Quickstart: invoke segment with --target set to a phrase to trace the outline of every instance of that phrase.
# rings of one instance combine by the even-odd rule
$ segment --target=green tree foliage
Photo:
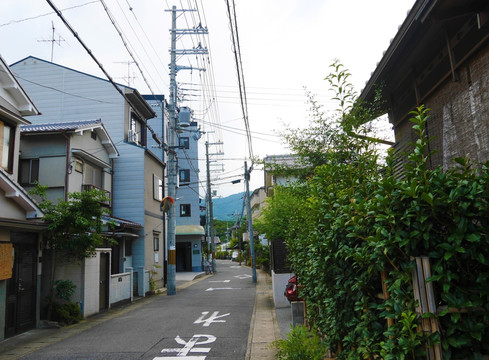
[[[87,191],[69,193],[67,201],[60,199],[55,203],[47,199],[46,192],[47,187],[39,185],[30,192],[40,198],[39,204],[44,214],[43,220],[48,224],[47,231],[44,237],[44,246],[52,253],[51,282],[52,286],[49,297],[49,303],[48,318],[51,318],[53,308],[56,271],[56,266],[59,259],[66,261],[79,261],[94,254],[96,248],[102,246],[106,239],[111,245],[111,239],[105,238],[102,234],[102,216],[109,212],[100,204],[107,200],[104,193],[100,190],[94,189]]]
[[[55,203],[47,199],[46,194],[46,187],[38,186],[31,192],[35,195],[37,195],[42,199],[39,204],[45,215],[43,219],[48,225],[48,231],[45,243],[46,248],[54,249],[63,253],[63,257],[72,259],[79,260],[94,254],[95,248],[102,245],[104,241],[104,237],[101,233],[102,229],[102,216],[110,211],[102,206],[101,203],[107,200],[104,193],[100,190],[94,189],[87,191],[68,193],[68,201],[59,200]]]
[[[227,234],[230,228],[234,225],[234,221],[226,221],[215,219],[214,220],[214,228],[215,236],[219,237],[223,243],[226,240]]]
[[[327,118],[313,102],[313,124],[306,133],[291,130],[288,139],[292,150],[299,154],[307,168],[298,184],[285,188],[277,188],[264,213],[265,229],[269,239],[285,239],[289,250],[289,260],[301,283],[300,294],[306,301],[309,322],[323,337],[328,348],[337,354],[338,359],[416,359],[425,357],[425,344],[441,342],[445,359],[477,359],[489,352],[489,249],[487,245],[489,230],[489,164],[473,164],[467,159],[455,159],[452,169],[444,171],[440,168],[429,170],[427,164],[430,157],[425,127],[429,111],[422,106],[412,113],[413,128],[418,138],[408,155],[403,177],[395,176],[393,163],[400,160],[390,153],[385,162],[380,162],[376,145],[367,134],[364,123],[375,115],[379,105],[366,106],[355,100],[351,89],[344,81],[347,77],[340,63],[334,63],[332,75],[327,78],[336,92],[335,98],[341,103],[335,116]],[[440,313],[428,315],[440,319],[442,334],[420,333],[411,277],[414,261],[417,256],[429,256],[432,264],[432,278]],[[382,298],[381,271],[387,274],[388,301]],[[388,328],[386,319],[393,319],[394,324]]]

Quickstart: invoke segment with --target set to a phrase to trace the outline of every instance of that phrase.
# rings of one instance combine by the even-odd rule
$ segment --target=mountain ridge
[[[235,221],[236,219],[235,213],[241,215],[243,207],[243,196],[245,195],[245,192],[234,194],[221,198],[213,198],[213,215],[214,219],[225,221]]]

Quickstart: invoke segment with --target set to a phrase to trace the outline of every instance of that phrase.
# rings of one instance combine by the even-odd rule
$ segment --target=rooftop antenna
[[[126,81],[128,86],[131,87],[131,80],[137,79],[136,78],[136,76],[134,76],[134,72],[133,71],[133,76],[130,75],[130,66],[136,62],[133,61],[125,61],[121,62],[116,62],[114,63],[127,64],[127,77],[122,77],[122,79]]]
[[[39,42],[50,42],[51,44],[51,62],[53,62],[54,48],[54,46],[56,43],[59,47],[61,43],[67,41],[61,37],[62,36],[58,34],[58,39],[55,38],[55,28],[53,20],[52,22],[52,35],[50,40],[36,40]]]

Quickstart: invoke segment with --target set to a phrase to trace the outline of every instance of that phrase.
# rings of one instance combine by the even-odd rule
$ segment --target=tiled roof
[[[135,228],[142,228],[144,227],[140,224],[129,220],[123,219],[117,217],[105,215],[102,216],[103,221],[111,221],[115,222],[115,225],[118,226],[124,225],[128,227]]]
[[[22,133],[42,132],[65,131],[72,131],[81,130],[86,128],[97,127],[101,125],[101,119],[96,119],[94,120],[86,120],[65,122],[49,123],[40,124],[22,125],[21,130]]]

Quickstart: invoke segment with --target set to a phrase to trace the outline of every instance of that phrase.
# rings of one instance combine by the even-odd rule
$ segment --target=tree
[[[227,234],[227,233],[234,223],[233,221],[226,221],[222,220],[214,219],[214,228],[215,236],[220,238],[221,242],[225,241]]]
[[[79,261],[94,254],[96,248],[104,244],[105,237],[102,233],[102,215],[109,213],[109,209],[102,207],[101,203],[107,200],[104,192],[94,189],[86,191],[69,193],[67,201],[59,200],[55,203],[47,199],[46,193],[47,187],[39,185],[30,192],[40,198],[40,207],[45,214],[43,219],[48,225],[43,248],[50,250],[52,255],[51,274],[51,283],[48,312],[48,318],[51,319],[54,299],[56,265],[60,256],[65,260],[72,260]]]

